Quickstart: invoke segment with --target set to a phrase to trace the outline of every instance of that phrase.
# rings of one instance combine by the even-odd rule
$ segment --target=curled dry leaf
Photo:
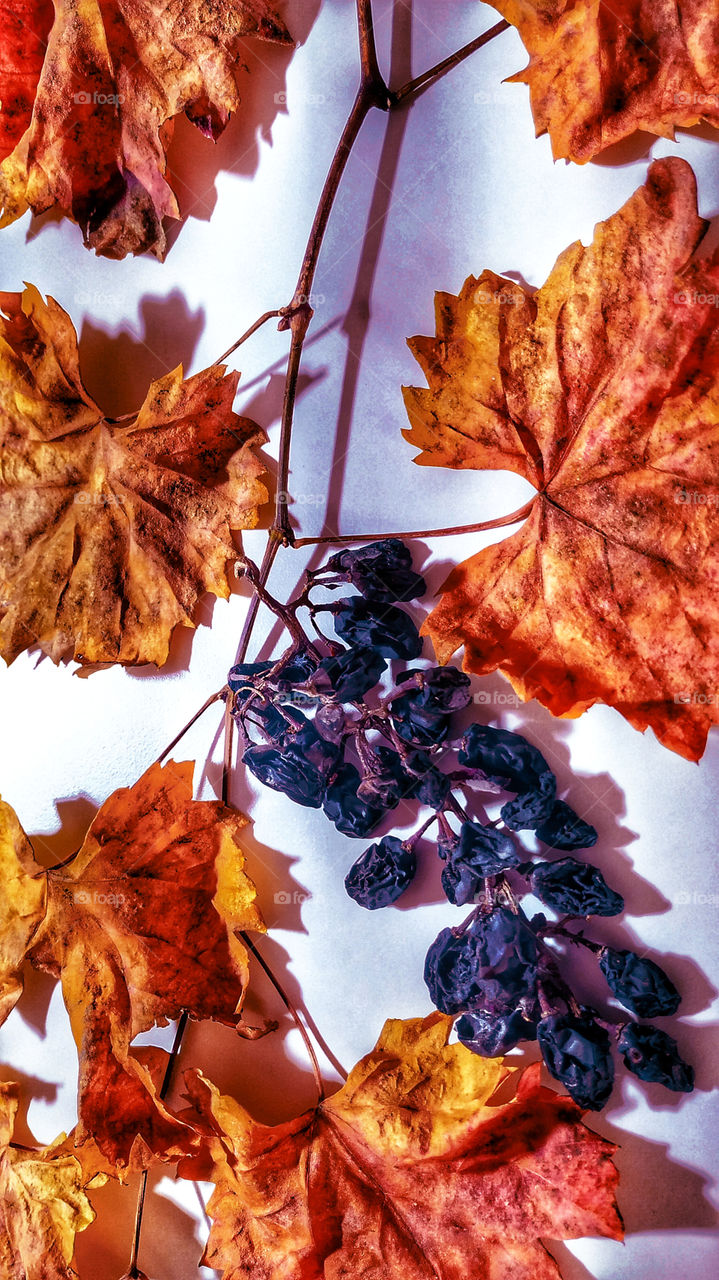
[[[199,1072],[186,1073],[190,1099],[208,1127],[207,1152],[211,1169],[192,1159],[181,1162],[180,1174],[210,1176],[216,1186],[208,1207],[213,1223],[204,1262],[221,1270],[225,1280],[261,1280],[280,1275],[286,1280],[324,1276],[375,1276],[387,1280],[460,1280],[480,1275],[490,1280],[556,1280],[560,1272],[538,1237],[574,1238],[593,1233],[620,1239],[622,1228],[614,1197],[617,1173],[611,1159],[615,1147],[584,1126],[576,1104],[538,1085],[539,1066],[511,1073],[519,1082],[515,1099],[503,1105],[490,1105],[491,1094],[510,1071],[498,1060],[479,1059],[462,1045],[447,1045],[452,1019],[436,1013],[425,1020],[387,1021],[376,1048],[355,1067],[343,1088],[306,1115],[272,1128],[255,1122],[237,1102],[221,1095]]]
[[[719,258],[691,260],[707,224],[697,216],[695,178],[688,164],[673,157],[652,164],[647,181],[616,214],[597,226],[591,247],[576,243],[562,253],[546,282],[534,296],[517,284],[488,272],[466,282],[459,297],[438,294],[436,339],[416,338],[410,344],[428,379],[429,389],[406,388],[410,441],[424,450],[418,461],[433,465],[514,470],[538,490],[522,529],[455,568],[425,626],[443,663],[463,643],[465,669],[482,675],[500,669],[524,699],[536,697],[556,715],[576,715],[598,701],[614,706],[639,730],[651,726],[662,743],[690,759],[699,759],[719,708]]]
[[[64,1136],[48,1147],[33,1150],[11,1143],[18,1104],[18,1085],[0,1082],[0,1274],[4,1280],[69,1280],[77,1275],[72,1266],[76,1233],[85,1229],[96,1217],[85,1191],[87,1180],[80,1162],[71,1154],[62,1149]]]
[[[81,225],[86,245],[113,259],[150,250],[161,257],[165,248],[163,217],[179,217],[177,199],[166,178],[166,156],[175,117],[182,112],[205,134],[216,140],[240,104],[237,82],[243,45],[248,37],[290,44],[287,30],[265,0],[175,0],[159,5],[150,0],[5,0],[0,17],[0,226],[13,222],[29,208],[39,214],[55,205]]]
[[[81,385],[76,332],[63,308],[29,286],[23,294],[0,294],[0,462],[0,654],[10,663],[26,648],[37,645],[55,661],[71,654],[80,664],[166,662],[172,630],[178,623],[189,627],[198,597],[207,591],[225,599],[229,594],[226,566],[236,555],[230,530],[255,526],[258,507],[267,497],[254,447],[265,438],[259,427],[231,411],[239,375],[217,365],[184,380],[181,367],[152,383],[142,408],[131,421],[113,422],[106,418]]]
[[[237,934],[243,930],[264,930],[252,883],[242,869],[244,861],[239,835],[248,819],[219,802],[193,801],[191,762],[154,765],[131,787],[117,790],[99,810],[77,855],[69,864],[46,871],[38,864],[10,806],[0,803],[0,870],[6,889],[0,904],[0,977],[5,1016],[22,992],[19,972],[24,956],[37,968],[59,977],[79,1056],[79,1121],[75,1136],[77,1145],[90,1138],[113,1165],[147,1165],[153,1153],[166,1159],[192,1146],[192,1131],[160,1101],[156,1054],[129,1051],[134,1036],[183,1013],[237,1027],[248,979],[248,955]]]
[[[715,3],[693,0],[680,6],[660,4],[655,0],[613,0],[612,4],[583,0],[491,0],[494,7],[517,28],[531,59],[526,69],[509,79],[528,84],[537,136],[550,134],[554,157],[586,162],[609,146],[639,130],[672,138],[675,126],[688,127],[704,122],[719,128],[719,9]]]

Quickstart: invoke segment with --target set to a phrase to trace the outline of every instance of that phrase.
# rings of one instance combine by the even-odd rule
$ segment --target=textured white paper
[[[587,167],[553,163],[548,139],[535,140],[525,87],[500,83],[527,62],[519,38],[509,31],[427,91],[409,110],[368,119],[348,165],[323,248],[312,299],[316,314],[304,358],[292,456],[292,515],[301,533],[413,530],[482,520],[519,508],[529,488],[516,476],[418,468],[400,430],[406,425],[399,386],[422,379],[404,339],[433,331],[433,290],[458,290],[466,276],[487,267],[538,287],[561,250],[615,210],[643,182],[650,156],[679,153],[696,168],[703,215],[719,210],[719,143],[707,132],[669,142],[634,139]],[[135,409],[150,379],[182,362],[192,372],[214,360],[261,312],[289,301],[322,182],[357,85],[354,5],[347,0],[293,0],[283,11],[304,42],[293,56],[259,46],[243,94],[243,112],[215,149],[181,121],[169,158],[186,218],[163,265],[147,259],[110,262],[86,253],[78,229],[50,216],[0,232],[1,288],[13,291],[28,279],[67,308],[81,335],[82,366],[89,390],[111,414]],[[611,1103],[591,1124],[619,1144],[620,1200],[628,1231],[626,1244],[590,1240],[552,1247],[568,1280],[713,1280],[718,1266],[712,1190],[717,1173],[716,1028],[719,898],[715,851],[719,740],[714,735],[700,767],[682,761],[602,707],[573,722],[555,721],[536,704],[519,708],[498,676],[480,686],[496,723],[526,731],[547,755],[570,802],[600,830],[594,860],[626,898],[626,917],[596,926],[595,936],[660,957],[684,998],[671,1030],[697,1069],[697,1090],[690,1097],[646,1088],[621,1070]],[[346,898],[342,877],[363,846],[338,834],[320,813],[296,807],[236,772],[231,797],[255,818],[247,854],[271,933],[263,951],[345,1069],[372,1047],[385,1017],[424,1015],[431,1007],[422,978],[423,956],[439,929],[462,918],[441,896],[438,862],[428,845],[419,881],[395,909],[368,914]],[[31,653],[1,672],[0,788],[39,847],[58,860],[76,847],[94,810],[114,788],[131,784],[215,688],[233,661],[248,597],[241,587],[228,603],[202,603],[197,632],[178,636],[165,671],[108,669],[84,679]],[[301,1041],[266,980],[258,976],[250,1010],[281,1017],[281,1032],[253,1045],[209,1024],[189,1029],[181,1065],[198,1065],[267,1121],[282,1119],[313,1103],[313,1087]],[[57,986],[34,974],[22,1003],[0,1033],[3,1074],[23,1083],[32,1137],[45,1142],[74,1123],[76,1055]],[[497,19],[493,10],[472,0],[375,0],[381,61],[396,85],[447,55]],[[139,1263],[153,1280],[192,1280],[207,1227],[196,1188],[159,1175],[151,1180]],[[268,325],[235,355],[245,390],[237,404],[270,432],[267,458],[275,456],[287,337]],[[110,1186],[96,1196],[104,1221],[78,1238],[82,1280],[116,1280],[128,1265],[135,1191]],[[196,758],[198,795],[216,795],[220,778],[219,715],[213,708],[187,736],[175,758]],[[416,559],[436,591],[449,565],[499,535],[423,541]],[[270,585],[282,599],[317,555],[282,551]],[[246,536],[248,553],[261,557],[264,534]],[[274,630],[263,617],[251,656]],[[145,1038],[169,1046],[172,1027]]]

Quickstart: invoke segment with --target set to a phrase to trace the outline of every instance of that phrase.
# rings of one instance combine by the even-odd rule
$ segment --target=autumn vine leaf
[[[267,492],[259,477],[263,469],[253,449],[265,438],[259,427],[231,410],[239,375],[218,364],[184,380],[181,366],[151,384],[142,408],[133,419],[114,422],[106,417],[85,391],[80,376],[76,334],[68,315],[52,298],[45,302],[32,286],[22,294],[0,294],[0,653],[8,663],[35,644],[55,661],[70,655],[82,664],[166,662],[172,630],[178,625],[193,626],[193,609],[204,591],[228,598],[227,563],[237,557],[230,530],[253,527]]]
[[[225,1280],[282,1275],[285,1280],[326,1275],[381,1276],[387,1280],[462,1280],[480,1274],[494,1280],[556,1280],[560,1272],[538,1237],[574,1238],[593,1233],[620,1239],[622,1229],[614,1198],[617,1173],[610,1156],[616,1148],[585,1127],[576,1104],[538,1085],[538,1067],[512,1072],[498,1060],[481,1059],[460,1045],[447,1045],[452,1019],[437,1013],[424,1020],[387,1021],[375,1050],[359,1062],[340,1091],[300,1118],[273,1127],[257,1124],[237,1102],[221,1095],[198,1071],[186,1073],[190,1099],[208,1127],[206,1164],[192,1158],[181,1163],[180,1174],[210,1176],[216,1185],[208,1210],[214,1221],[203,1262],[222,1271]],[[498,1084],[511,1073],[519,1082],[514,1101],[499,1106],[489,1101]]]
[[[516,27],[531,58],[527,68],[509,79],[528,84],[537,136],[550,134],[554,157],[586,162],[608,147],[638,130],[672,138],[676,127],[690,127],[703,122],[719,128],[719,17],[715,6],[698,4],[682,7],[657,5],[655,0],[618,0],[611,4],[585,0],[569,3],[565,0],[491,0],[494,7]]]
[[[148,0],[111,0],[102,4],[66,0],[53,6],[48,0],[6,0],[0,20],[0,227],[16,220],[30,207],[37,214],[55,206],[81,225],[86,245],[106,257],[117,258],[150,250],[161,258],[165,250],[164,217],[179,217],[178,201],[166,177],[166,156],[175,117],[183,112],[207,136],[216,140],[240,104],[237,81],[244,42],[249,38],[290,44],[289,34],[266,0],[178,0],[159,6]]]
[[[482,675],[500,669],[524,699],[536,697],[556,715],[576,715],[598,701],[616,707],[636,729],[651,727],[666,746],[694,761],[701,756],[709,729],[719,716],[719,259],[691,260],[707,224],[697,216],[695,178],[687,163],[673,157],[652,164],[647,181],[613,217],[598,225],[590,248],[577,242],[562,253],[544,286],[535,294],[490,272],[466,282],[459,296],[437,295],[437,338],[416,338],[410,344],[428,379],[429,389],[406,388],[410,441],[424,450],[418,461],[425,464],[515,471],[538,490],[522,529],[455,568],[426,626],[442,663],[463,643],[465,669]]]
[[[13,1142],[13,1133],[18,1103],[18,1086],[12,1083],[0,1083],[0,1275],[7,1280],[70,1280],[77,1275],[72,1266],[75,1236],[94,1220],[95,1214],[86,1194],[87,1179],[79,1160],[62,1149],[64,1135],[56,1143],[41,1149],[27,1149]]]
[[[25,957],[37,968],[59,977],[79,1055],[79,1120],[75,1142],[93,1139],[105,1157],[118,1166],[146,1164],[152,1154],[168,1158],[190,1148],[193,1134],[160,1100],[156,1076],[143,1056],[129,1051],[133,1037],[184,1012],[242,1029],[239,1019],[248,980],[248,955],[237,933],[244,930],[264,930],[252,882],[244,872],[240,833],[248,819],[219,802],[192,800],[192,763],[154,764],[132,787],[116,790],[99,810],[76,857],[66,865],[44,872],[9,806],[0,803],[0,869],[5,890],[0,906],[0,979],[5,1017],[21,993],[20,968]]]

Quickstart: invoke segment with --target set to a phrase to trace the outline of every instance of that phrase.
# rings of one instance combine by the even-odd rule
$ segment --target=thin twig
[[[223,760],[221,790],[221,798],[224,804],[229,804],[230,779],[232,764],[234,722],[231,709],[231,703],[228,697],[225,707],[224,720],[223,755]]]
[[[334,155],[316,211],[293,298],[286,317],[280,321],[280,327],[290,328],[292,335],[284,391],[278,459],[278,474],[275,518],[273,528],[284,545],[291,545],[294,537],[289,518],[287,503],[287,493],[289,481],[289,461],[296,395],[303,347],[309,325],[314,313],[310,302],[317,263],[327,224],[341,178],[355,140],[366,116],[376,103],[369,91],[363,86],[358,93]]]
[[[271,318],[281,316],[284,309],[276,309],[267,311],[254,322],[232,346],[222,355],[218,359],[215,363],[220,364],[224,363],[234,352],[241,345]]]
[[[308,1032],[303,1023],[296,1008],[270,967],[266,962],[247,932],[241,931],[239,935],[258,962],[276,990],[294,1021],[302,1037],[310,1059],[318,1095],[318,1103],[324,1099],[325,1095],[319,1064],[316,1053]]]
[[[315,537],[306,537],[295,539],[292,544],[294,548],[324,544],[338,544],[356,542],[366,542],[390,538],[398,538],[409,539],[459,535],[464,533],[488,531],[510,525],[526,518],[532,510],[536,498],[532,498],[529,502],[513,513],[487,521],[466,525],[426,530],[376,533],[353,535],[326,535]]]
[[[291,636],[296,649],[306,645],[308,651],[314,655],[319,663],[321,656],[312,645],[306,641],[305,634],[296,616],[296,609],[298,605],[304,602],[306,592],[301,594],[296,600],[288,605],[284,605],[269,592],[261,579],[260,570],[248,557],[242,555],[237,561],[251,582],[257,598],[269,608],[282,623]]]
[[[416,96],[425,88],[464,60],[473,53],[488,43],[498,35],[509,29],[511,24],[504,19],[468,43],[456,52],[441,61],[417,77],[411,80],[397,90],[390,91],[392,105],[398,104],[408,98]]]
[[[237,662],[244,661],[263,594],[279,545],[310,545],[324,542],[367,541],[378,535],[363,535],[358,538],[305,538],[295,542],[288,515],[287,496],[293,418],[303,346],[313,314],[310,297],[324,235],[344,169],[364,119],[374,107],[385,110],[412,95],[505,29],[508,24],[502,22],[472,43],[392,94],[379,71],[373,28],[372,0],[356,0],[361,72],[360,87],[337,146],[315,214],[293,297],[289,306],[265,312],[217,361],[222,363],[261,326],[274,316],[280,316],[279,330],[289,329],[292,336],[287,366],[279,448],[278,483],[274,522],[270,529],[263,560],[253,582],[254,589],[239,642]],[[310,1059],[320,1103],[325,1096],[318,1059],[311,1038],[291,1000],[247,933],[239,934],[276,989],[301,1034]],[[140,1184],[129,1276],[138,1276],[137,1262],[147,1184],[146,1170]],[[232,754],[232,718],[228,702],[225,707],[225,727],[222,782],[222,799],[227,802]],[[176,1033],[159,1096],[164,1098],[170,1087],[188,1018],[184,1012],[178,1021]],[[524,517],[531,505],[501,520],[455,530],[427,531],[404,536],[422,537],[498,527]],[[160,763],[204,711],[222,696],[224,689],[212,695],[159,757]]]
[[[222,689],[217,691],[206,700],[205,702],[173,739],[170,743],[163,751],[157,759],[156,763],[161,764],[165,758],[169,753],[202,715],[206,710],[223,696],[226,686]]]
[[[132,1250],[127,1274],[128,1280],[132,1280],[140,1274],[137,1264],[147,1187],[148,1170],[142,1172],[138,1196]],[[164,1101],[172,1082],[174,1070],[188,1021],[188,1014],[183,1011],[178,1021],[173,1044],[159,1092],[159,1099]]]
[[[260,598],[257,592],[253,592],[243,626],[236,656],[236,664],[244,661],[259,610]],[[263,587],[268,580],[273,562],[281,544],[274,536],[269,535],[259,573],[259,582]]]

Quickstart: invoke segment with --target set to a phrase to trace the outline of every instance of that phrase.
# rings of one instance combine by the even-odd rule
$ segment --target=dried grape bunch
[[[609,1098],[614,1081],[613,1037],[630,1072],[682,1092],[693,1088],[693,1071],[678,1055],[675,1041],[653,1026],[606,1019],[574,994],[559,967],[558,947],[569,943],[594,952],[613,998],[640,1018],[676,1013],[680,995],[656,962],[594,941],[567,923],[620,915],[625,902],[596,866],[574,854],[595,845],[598,832],[558,795],[557,778],[539,749],[516,732],[481,723],[456,723],[472,702],[469,677],[454,667],[422,664],[422,639],[405,605],[425,592],[425,581],[413,570],[409,549],[398,539],[390,538],[332,555],[324,567],[308,573],[302,592],[286,606],[262,594],[290,632],[293,643],[278,660],[239,664],[228,673],[228,697],[242,736],[242,760],[260,781],[306,807],[321,808],[341,833],[357,839],[373,836],[402,801],[432,810],[408,839],[384,832],[355,859],[344,880],[349,896],[370,911],[393,905],[410,886],[417,870],[419,841],[434,824],[443,891],[451,905],[473,907],[461,925],[442,929],[426,956],[425,981],[439,1011],[458,1017],[457,1036],[483,1057],[506,1053],[523,1041],[537,1041],[547,1067],[581,1106],[599,1110]],[[557,918],[524,914],[519,900],[530,893]],[[356,591],[335,601],[316,600],[317,589],[346,590]],[[520,832],[532,831],[543,850],[535,854],[523,845]],[[323,613],[333,620],[335,636],[323,635],[317,623]],[[481,804],[500,804],[498,817],[491,821]],[[314,633],[311,639],[298,619],[306,610]]]

